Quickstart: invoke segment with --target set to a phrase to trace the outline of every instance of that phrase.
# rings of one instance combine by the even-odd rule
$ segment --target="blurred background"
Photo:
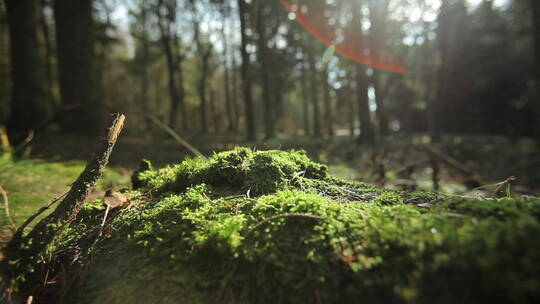
[[[540,189],[540,0],[122,0],[0,0],[0,184],[4,194],[4,207],[17,224],[47,201],[65,191],[91,155],[108,113],[121,112],[127,115],[127,123],[111,159],[111,165],[95,197],[105,189],[127,187],[131,173],[145,157],[159,167],[193,156],[183,139],[205,155],[240,145],[261,149],[304,149],[316,161],[327,163],[333,175],[392,188],[441,191],[445,193],[477,196],[536,195]],[[8,217],[2,215],[1,225],[8,225]]]

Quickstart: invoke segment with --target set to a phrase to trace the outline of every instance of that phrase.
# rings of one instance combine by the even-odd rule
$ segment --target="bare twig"
[[[2,195],[4,203],[4,208],[6,216],[7,219],[9,223],[13,230],[14,232],[17,228],[16,225],[10,215],[9,206],[9,201],[7,193],[0,185],[0,194]]]
[[[247,232],[247,235],[251,235],[257,229],[271,221],[282,218],[303,218],[315,220],[319,221],[327,219],[324,217],[307,214],[299,213],[286,213],[288,214],[284,214],[272,216],[265,219],[256,224],[256,225]]]
[[[435,148],[428,145],[424,145],[424,148],[429,155],[439,161],[443,163],[449,167],[459,172],[464,175],[473,177],[478,175],[461,164],[456,160],[447,155],[445,155],[441,152],[436,149]]]
[[[23,223],[17,230],[17,231],[14,236],[14,239],[16,235],[22,235],[22,232],[23,234],[25,228],[36,218],[51,207],[54,204],[61,199],[66,196],[68,192],[66,192],[61,195],[53,199],[39,209],[31,216],[27,219]]]
[[[207,159],[200,151],[190,144],[188,142],[178,135],[178,133],[176,132],[168,126],[160,121],[155,117],[149,114],[144,114],[150,121],[161,128],[168,134],[176,141],[181,145],[190,151],[195,155],[207,160]]]

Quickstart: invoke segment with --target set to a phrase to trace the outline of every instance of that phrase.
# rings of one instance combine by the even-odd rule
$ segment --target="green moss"
[[[255,151],[239,148],[232,151],[216,154],[207,162],[197,158],[169,168],[141,173],[147,193],[154,197],[114,217],[112,233],[97,244],[95,250],[80,259],[85,274],[81,282],[69,291],[69,299],[75,303],[332,303],[354,302],[365,303],[480,303],[496,302],[513,303],[534,302],[540,299],[540,242],[535,241],[540,233],[539,210],[540,200],[482,200],[444,197],[427,193],[407,193],[380,189],[364,184],[343,181],[327,176],[325,167],[310,161],[301,152]],[[101,211],[95,206],[86,209],[66,233],[64,247],[85,243],[89,236],[78,228],[82,222],[94,226]],[[71,272],[74,278],[81,274],[76,266]]]

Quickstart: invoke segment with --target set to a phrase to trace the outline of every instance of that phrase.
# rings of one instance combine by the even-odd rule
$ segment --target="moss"
[[[482,200],[446,197],[427,193],[408,193],[379,189],[365,184],[344,181],[327,176],[325,167],[312,162],[299,152],[237,150],[216,154],[207,162],[195,157],[176,166],[140,174],[151,199],[116,215],[110,236],[100,241],[93,250],[80,260],[81,265],[70,270],[75,278],[79,267],[85,267],[84,280],[69,291],[68,298],[75,303],[315,303],[338,303],[347,302],[370,303],[478,303],[499,302],[512,303],[535,302],[540,299],[540,243],[535,241],[540,233],[539,210],[540,200]],[[90,205],[64,235],[67,240],[57,248],[83,244],[89,237],[81,230],[73,233],[82,222],[94,226],[100,211],[98,207]]]
[[[253,195],[260,195],[275,192],[285,188],[298,176],[315,179],[323,179],[327,178],[326,166],[310,161],[303,151],[260,151],[254,152],[247,148],[239,147],[233,150],[216,154],[207,162],[200,158],[187,159],[179,165],[162,169],[157,171],[147,171],[140,173],[139,177],[143,185],[150,189],[155,193],[172,192],[180,193],[190,186],[202,183],[217,186],[228,187],[240,191],[249,191]]]

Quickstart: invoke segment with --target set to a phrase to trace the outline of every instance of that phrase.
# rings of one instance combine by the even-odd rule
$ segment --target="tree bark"
[[[372,125],[369,106],[368,89],[368,81],[366,73],[366,68],[362,65],[356,62],[356,84],[358,108],[358,112],[360,123],[360,133],[357,139],[357,144],[375,145],[375,136],[373,124]],[[351,22],[352,26],[357,28],[361,28],[361,20],[362,22],[360,1],[354,1],[353,3],[352,12],[353,18]],[[366,47],[357,43],[356,48],[363,50]]]
[[[328,67],[325,63],[321,76],[322,80],[322,84],[324,92],[324,111],[325,109],[324,117],[326,129],[327,133],[330,137],[334,135],[333,120],[333,113],[331,97],[330,92],[331,89],[328,80]]]
[[[356,64],[356,83],[358,106],[359,115],[360,123],[360,135],[358,136],[357,143],[362,144],[374,145],[375,141],[375,136],[370,114],[368,92],[368,82],[366,74],[365,68],[359,64]]]
[[[221,28],[221,36],[223,43],[223,58],[224,82],[225,100],[227,120],[227,129],[231,132],[235,132],[235,128],[233,108],[232,101],[231,91],[230,76],[228,60],[229,56],[229,52],[228,39],[225,29],[226,29],[227,19],[228,15],[225,7],[222,12],[223,18]]]
[[[535,72],[537,79],[540,79],[540,2],[536,0],[530,0],[531,4],[533,23],[533,32],[534,50],[536,67]]]
[[[309,110],[309,96],[307,87],[306,62],[302,61],[301,64],[301,89],[303,116],[303,120],[304,134],[308,136],[311,134],[309,118],[310,115]]]
[[[540,142],[540,2],[537,0],[530,0],[531,6],[533,26],[533,39],[534,49],[535,71],[534,75],[535,79],[534,86],[534,97],[532,101],[532,107],[535,113],[535,129],[537,141]]]
[[[5,94],[0,95],[0,125],[6,125],[8,121],[10,114],[11,83],[10,74],[10,68],[9,49],[8,51],[9,45],[8,41],[9,39],[9,31],[7,21],[7,15],[5,10],[5,6],[0,6],[0,92],[3,92]]]
[[[72,113],[62,121],[63,128],[68,132],[72,132],[83,135],[98,135],[103,126],[103,120],[105,107],[100,92],[94,45],[94,38],[92,10],[92,0],[82,0],[78,1],[66,0],[54,0],[54,14],[56,25],[56,35],[61,99],[64,106],[79,105]]]
[[[11,52],[11,77],[12,81],[11,116],[8,125],[8,130],[13,134],[26,131],[40,126],[53,116],[53,106],[48,93],[47,83],[45,70],[39,50],[39,45],[37,35],[37,21],[35,1],[31,0],[6,0],[7,17],[9,28]]]
[[[247,48],[248,44],[247,29],[247,21],[248,5],[245,0],[238,0],[238,4],[241,30],[241,48],[242,66],[241,70],[242,84],[244,96],[245,112],[247,139],[249,141],[256,141],[256,130],[255,117],[252,96],[252,85],[250,71],[250,55]]]
[[[257,2],[257,27],[256,27],[258,36],[257,40],[258,60],[260,65],[259,74],[262,90],[261,89],[262,99],[264,106],[265,139],[267,140],[275,136],[273,120],[274,122],[274,112],[272,106],[272,101],[269,80],[268,58],[267,53],[268,53],[267,46],[266,27],[264,21],[265,17],[263,13],[265,0]]]
[[[319,85],[317,83],[317,72],[315,60],[312,50],[307,50],[307,53],[310,70],[310,80],[311,92],[310,97],[312,101],[313,105],[313,136],[316,138],[321,138],[322,134],[320,116],[319,94],[318,89]]]
[[[372,56],[380,56],[381,49],[384,49],[385,25],[386,17],[388,13],[389,0],[379,0],[377,1],[371,1],[369,6],[370,10],[369,16],[371,25],[369,33],[370,46],[372,49]],[[382,90],[380,72],[374,69],[370,80],[375,92],[375,102],[377,106],[376,112],[379,134],[382,136],[387,135],[389,131],[389,120],[387,112],[386,112]],[[375,60],[379,60],[379,58],[374,58]]]
[[[176,2],[159,0],[156,9],[156,14],[158,18],[157,22],[159,27],[161,44],[164,50],[167,62],[168,83],[171,106],[169,114],[169,126],[172,130],[176,129],[179,114],[181,114],[182,128],[187,129],[187,115],[184,102],[184,95],[182,71],[181,65],[183,58],[182,54],[178,54],[178,38],[175,31],[176,21]],[[162,9],[166,10],[166,16],[163,16]]]
[[[199,56],[199,69],[200,73],[197,86],[197,92],[200,103],[200,111],[201,129],[202,133],[208,133],[209,129],[208,120],[208,115],[207,88],[207,81],[209,70],[209,61],[212,54],[212,47],[209,43],[205,45],[201,39],[200,35],[198,14],[194,2],[191,3],[194,34],[194,39],[196,47],[196,50]]]

